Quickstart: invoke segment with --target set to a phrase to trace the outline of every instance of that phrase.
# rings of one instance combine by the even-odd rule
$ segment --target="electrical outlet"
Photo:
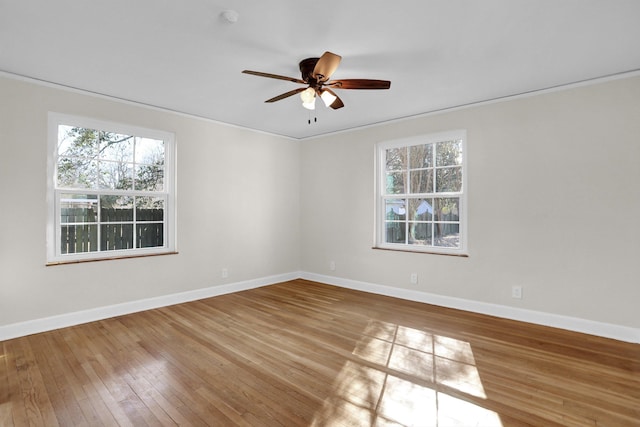
[[[418,274],[416,273],[411,273],[410,278],[410,282],[413,284],[417,284],[418,282]]]
[[[229,274],[229,272],[227,268],[222,268],[221,273],[221,277],[224,278],[228,278]]]
[[[331,262],[330,260],[329,267],[331,271],[335,271],[336,269],[336,265],[335,261],[332,260]]]
[[[522,294],[522,286],[517,285],[513,285],[515,286],[512,286],[512,298],[518,299],[522,299],[523,295]]]

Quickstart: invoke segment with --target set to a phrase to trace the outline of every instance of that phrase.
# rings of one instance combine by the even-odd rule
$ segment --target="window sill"
[[[143,258],[159,256],[172,255],[176,255],[179,253],[174,251],[175,252],[168,252],[148,254],[144,254],[124,255],[112,257],[98,258],[91,258],[71,260],[67,260],[47,262],[45,265],[46,267],[53,266],[94,262],[107,261],[127,259],[138,258]]]
[[[379,247],[374,246],[372,249],[377,250],[396,252],[405,252],[419,254],[439,255],[446,256],[461,257],[465,258],[469,257],[469,253],[459,253],[443,252],[428,250],[414,250],[402,248],[402,249]]]

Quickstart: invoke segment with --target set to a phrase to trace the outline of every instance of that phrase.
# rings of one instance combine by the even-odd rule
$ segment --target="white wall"
[[[523,309],[636,328],[640,326],[640,77],[634,77],[421,117],[303,142],[301,165],[302,271],[338,278]],[[374,145],[379,141],[455,129],[468,130],[469,258],[372,250],[374,195]],[[523,285],[524,299],[516,300],[510,297],[511,285]],[[411,272],[419,273],[418,286],[408,283]],[[329,261],[336,261],[336,271],[329,271]]]
[[[209,288],[224,288],[235,283],[298,272],[309,275],[370,284],[575,318],[632,328],[636,334],[640,325],[637,305],[640,298],[640,76],[422,117],[306,141],[293,141],[170,113],[0,76],[0,327],[81,311]],[[178,255],[45,267],[47,111],[86,116],[174,132],[177,138],[178,170]],[[469,258],[373,250],[374,144],[379,141],[453,129],[468,130],[469,218]],[[509,296],[512,284],[524,286],[524,300],[514,300]],[[409,273],[419,273],[419,285],[409,284]],[[229,268],[229,279],[219,278],[222,267]],[[336,271],[329,271],[330,260],[336,261]]]
[[[0,76],[0,326],[95,308],[297,271],[299,266],[299,143],[228,126]],[[177,140],[178,254],[162,256],[46,267],[45,235],[46,207],[47,111],[86,116],[173,132]],[[220,273],[223,266],[229,270],[229,279],[222,279]]]

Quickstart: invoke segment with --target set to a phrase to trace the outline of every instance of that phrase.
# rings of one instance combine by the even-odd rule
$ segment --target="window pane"
[[[434,246],[458,248],[460,244],[459,231],[459,224],[455,223],[454,224],[446,223],[435,223],[435,231]]]
[[[433,167],[433,144],[424,144],[422,145],[417,145],[409,147],[410,168],[415,169]]]
[[[406,172],[388,172],[386,175],[386,194],[401,194],[405,193]]]
[[[97,225],[85,224],[81,225],[62,225],[60,228],[61,236],[60,240],[61,246],[61,254],[93,252],[98,250]]]
[[[136,197],[136,221],[164,221],[164,199],[156,197]]]
[[[436,169],[436,192],[458,192],[462,190],[462,171],[461,167],[451,167],[449,168]]]
[[[462,145],[460,140],[455,141],[449,141],[441,142],[437,143],[436,156],[436,166],[451,166],[462,165]]]
[[[407,147],[402,147],[400,148],[386,149],[386,170],[397,170],[406,169],[406,165]]]
[[[136,237],[137,247],[141,248],[152,247],[160,247],[164,245],[163,234],[163,223],[146,223],[144,224],[138,224],[136,227]]]
[[[133,248],[133,224],[128,224],[115,223],[111,224],[105,224],[101,225],[101,234],[100,251],[127,249]]]
[[[73,137],[72,132],[73,127],[65,125],[59,125],[58,128],[57,141],[58,139],[57,148],[57,153],[60,155],[68,155],[68,151],[72,145],[73,141]]]
[[[67,157],[59,157],[57,167],[57,181],[56,186],[59,188],[71,188],[82,189],[97,188],[97,178],[98,174],[97,161],[85,158]]]
[[[405,234],[405,222],[386,222],[385,243],[399,243],[404,244],[406,243]]]
[[[121,162],[133,162],[133,149],[134,145],[132,136],[100,131],[99,133],[100,141],[100,148],[99,159]]]
[[[412,221],[429,221],[433,220],[433,199],[409,199],[409,219]]]
[[[408,243],[416,245],[432,245],[432,223],[409,223],[409,231],[410,235]]]
[[[164,188],[164,171],[163,162],[156,165],[136,165],[136,178],[135,189],[145,191],[162,191]]]
[[[146,138],[136,138],[135,151],[135,162],[138,164],[146,164],[150,165],[159,164],[164,164],[165,151],[164,146],[164,141]]]
[[[58,128],[58,155],[68,157],[76,157],[88,159],[96,159],[98,152],[98,132],[92,129],[73,127],[72,126],[60,125]]]
[[[459,221],[459,198],[435,198],[435,221]]]
[[[101,208],[100,213],[101,214],[100,221],[103,222],[112,222],[133,221],[133,197],[127,196],[105,195],[100,197],[100,204]]]
[[[433,193],[433,169],[428,169],[424,170],[410,170],[410,193],[414,194],[421,193]]]
[[[77,223],[82,223],[97,222],[97,212],[98,200],[96,195],[76,194],[60,194],[60,224]]]
[[[406,207],[404,199],[389,199],[385,200],[385,204],[386,220],[398,220],[402,221],[406,220]]]
[[[133,181],[133,165],[130,163],[106,161],[100,161],[99,166],[100,177],[99,184],[101,189],[109,189],[128,190],[132,189]]]

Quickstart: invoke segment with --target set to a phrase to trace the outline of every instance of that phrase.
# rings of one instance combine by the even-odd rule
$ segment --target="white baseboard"
[[[361,291],[468,311],[536,324],[564,329],[634,343],[640,343],[640,329],[548,313],[428,293],[306,272],[293,272],[216,286],[102,307],[6,325],[0,327],[0,341],[123,315],[226,294],[256,288],[299,278]]]
[[[584,319],[506,306],[410,290],[392,287],[313,273],[301,272],[301,278],[309,280],[372,293],[462,310],[504,318],[563,329],[633,343],[640,343],[640,329],[624,326],[593,321]]]
[[[12,324],[0,326],[0,341],[28,335],[105,319],[113,317],[197,300],[260,287],[291,280],[301,277],[300,271],[283,274],[194,290],[107,306],[38,319]]]

